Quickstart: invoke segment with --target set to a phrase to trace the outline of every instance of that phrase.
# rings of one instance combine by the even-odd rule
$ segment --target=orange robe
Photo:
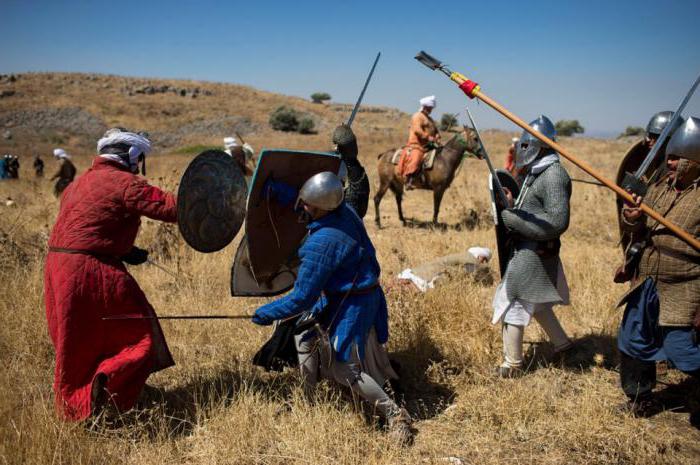
[[[424,156],[427,150],[426,147],[429,142],[435,141],[438,134],[437,126],[430,116],[421,111],[417,111],[411,118],[408,141],[401,155],[398,167],[398,173],[405,178],[420,171]]]

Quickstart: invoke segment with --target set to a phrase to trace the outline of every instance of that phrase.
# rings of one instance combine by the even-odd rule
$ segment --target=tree
[[[441,118],[440,123],[440,130],[447,131],[458,124],[458,120],[457,119],[456,114],[444,113]]]
[[[287,132],[296,131],[298,130],[299,124],[298,112],[292,108],[285,106],[280,106],[271,113],[269,119],[269,124],[273,129]]]
[[[303,116],[299,121],[297,131],[301,134],[311,134],[315,133],[315,124],[312,118],[308,116]]]
[[[621,133],[619,137],[637,136],[641,136],[645,134],[645,129],[641,127],[637,127],[629,126],[627,127],[626,127],[625,131]]]
[[[313,103],[321,104],[323,102],[331,99],[331,95],[325,92],[315,92],[310,96]]]
[[[580,134],[584,133],[585,129],[581,126],[578,120],[561,120],[555,123],[555,128],[558,136],[571,136],[575,134]]]

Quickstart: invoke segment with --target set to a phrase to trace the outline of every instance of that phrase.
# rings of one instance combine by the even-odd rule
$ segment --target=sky
[[[355,102],[377,51],[383,53],[365,97],[366,104],[396,107],[409,113],[418,109],[418,98],[435,93],[438,103],[435,114],[458,113],[464,123],[464,108],[468,103],[480,129],[491,128],[515,130],[515,126],[487,106],[470,102],[447,78],[420,65],[413,57],[422,49],[481,84],[482,91],[528,122],[543,113],[553,120],[578,119],[590,136],[615,136],[627,126],[644,126],[653,112],[676,109],[700,71],[700,0],[686,1],[500,1],[460,2],[398,1],[225,1],[66,1],[0,0],[2,40],[0,47],[0,74],[33,71],[93,72],[146,77],[181,78],[236,83],[278,93],[308,98],[315,91],[329,92],[335,102]],[[700,117],[700,90],[683,113]]]

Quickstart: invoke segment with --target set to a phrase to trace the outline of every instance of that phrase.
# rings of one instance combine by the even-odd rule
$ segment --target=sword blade
[[[481,138],[477,127],[469,109],[467,107],[466,111],[472,127],[475,131],[477,138],[477,140],[480,145],[481,149],[484,154],[484,158],[486,162],[494,184],[504,207],[508,207],[508,201],[502,186],[489,157]]]
[[[638,180],[645,174],[649,167],[656,158],[658,152],[665,141],[667,139],[679,118],[681,118],[681,113],[694,93],[700,82],[700,76],[698,76],[671,119],[662,132],[647,156],[643,161],[638,170],[634,173],[634,177]]]
[[[181,319],[251,319],[253,315],[189,315],[155,316],[134,315],[130,315],[116,315],[102,318],[102,320],[158,320]]]
[[[348,120],[347,125],[351,126],[362,101],[366,90],[374,72],[377,64],[381,55],[381,52],[378,52],[372,67],[357,101]]]

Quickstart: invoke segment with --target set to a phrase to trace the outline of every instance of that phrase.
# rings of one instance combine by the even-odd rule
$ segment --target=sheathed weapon
[[[372,77],[377,64],[381,55],[381,52],[378,52],[369,74],[366,80],[362,90],[356,103],[348,120],[346,124],[347,126],[351,126],[358,111],[364,96],[365,92]]]
[[[682,118],[681,113],[694,93],[700,82],[700,77],[699,75],[682,101],[671,119],[666,125],[648,154],[634,174],[627,172],[623,178],[622,187],[640,196],[644,196],[647,191],[647,184],[641,180],[642,178],[657,157],[661,147],[670,136],[672,131],[676,128],[680,119]]]
[[[415,58],[430,69],[437,70],[448,76],[451,80],[458,84],[459,88],[471,99],[477,98],[520,127],[547,145],[581,169],[613,191],[620,197],[630,203],[635,203],[632,195],[605,177],[598,171],[582,160],[572,154],[565,148],[531,127],[523,120],[509,111],[482,91],[479,84],[469,79],[461,73],[451,71],[438,60],[422,51]],[[675,235],[696,249],[700,251],[700,241],[684,230],[668,220],[659,213],[647,205],[642,203],[639,208],[648,216],[666,227]]]

